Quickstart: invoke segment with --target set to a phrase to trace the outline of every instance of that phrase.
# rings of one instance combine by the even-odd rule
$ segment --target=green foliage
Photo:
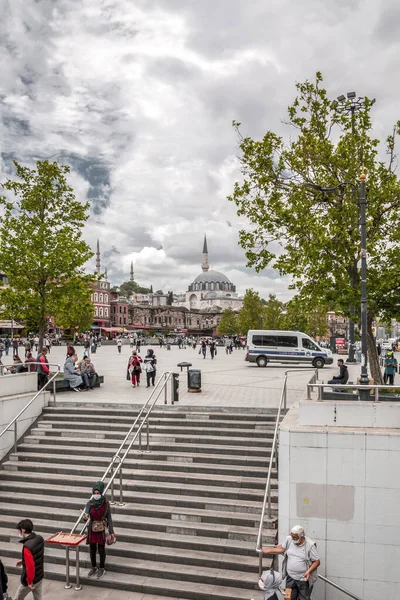
[[[137,282],[133,281],[128,281],[123,283],[119,286],[120,294],[128,298],[135,294],[148,294],[151,289],[140,286]],[[118,286],[114,286],[111,291],[116,291]]]
[[[244,335],[247,334],[248,330],[255,329],[264,329],[265,307],[258,293],[252,289],[247,289],[244,298],[243,308],[239,311],[237,320],[238,324],[239,332]]]
[[[70,169],[55,162],[37,161],[35,169],[26,168],[15,162],[17,179],[4,182],[0,185],[7,195],[0,197],[0,205],[2,212],[0,219],[0,270],[8,277],[10,288],[0,289],[0,302],[10,314],[17,305],[20,316],[35,330],[39,331],[40,345],[47,327],[47,317],[59,314],[67,302],[74,303],[74,293],[84,281],[87,285],[92,278],[84,273],[83,266],[93,255],[89,247],[82,238],[82,229],[88,218],[89,205],[76,200],[72,188],[68,185],[66,177]]]
[[[88,331],[93,323],[94,311],[94,307],[91,299],[91,295],[93,291],[93,287],[85,281],[75,281],[70,287],[69,293],[65,293],[61,299],[56,313],[54,314],[56,324],[65,329],[73,329],[79,331]]]
[[[284,320],[284,304],[278,300],[274,294],[270,294],[267,301],[266,300],[264,305],[263,326],[264,329],[285,329]]]
[[[241,135],[237,123],[233,123],[239,135],[243,181],[235,184],[230,200],[236,203],[238,215],[248,217],[250,228],[240,231],[240,241],[250,265],[259,271],[270,265],[284,275],[291,275],[294,288],[314,305],[334,305],[341,313],[349,315],[349,306],[360,306],[360,275],[358,264],[361,249],[359,228],[358,187],[361,164],[364,164],[367,175],[368,304],[370,337],[373,316],[400,317],[400,286],[398,272],[400,261],[400,183],[396,173],[396,138],[400,130],[400,122],[396,123],[391,134],[387,137],[384,151],[379,150],[379,141],[371,136],[371,101],[366,97],[364,108],[352,116],[350,112],[338,112],[335,101],[331,100],[322,85],[322,75],[317,73],[315,83],[308,81],[296,85],[298,95],[288,110],[288,125],[293,128],[287,143],[273,131],[268,131],[260,142]],[[314,184],[326,187],[333,187],[345,183],[354,185],[344,187],[340,193],[326,195],[307,189],[303,184]],[[386,149],[387,160],[380,159]]]
[[[217,330],[218,335],[225,336],[232,336],[238,333],[238,318],[236,313],[231,309],[225,309],[222,313],[220,321],[218,325]]]
[[[328,310],[328,306],[310,306],[309,302],[302,300],[300,297],[296,296],[286,304],[286,313],[284,317],[284,328],[290,330],[300,331],[309,335],[314,338],[319,337],[325,337],[329,335],[327,315]]]

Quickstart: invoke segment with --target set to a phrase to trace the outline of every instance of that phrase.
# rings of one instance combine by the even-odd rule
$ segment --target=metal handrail
[[[173,373],[165,371],[161,376],[139,413],[109,464],[105,472],[100,481],[104,481],[113,469],[113,472],[103,492],[105,494],[113,483],[119,471],[120,479],[120,504],[122,504],[122,467],[127,456],[130,451],[133,444],[141,433],[144,426],[147,426],[150,415],[162,392],[166,387],[168,382],[172,379]],[[124,446],[136,425],[142,419],[136,432],[122,456],[120,454]],[[86,505],[70,532],[71,533],[75,532],[85,512]],[[149,408],[147,408],[154,395],[156,396]],[[87,525],[85,524],[81,533],[83,533]],[[165,401],[166,404],[166,396]],[[172,402],[173,405],[173,397]]]
[[[268,501],[268,515],[271,519],[271,480],[274,460],[276,469],[278,465],[277,447],[278,439],[278,432],[282,407],[285,411],[287,407],[287,381],[289,373],[309,371],[311,369],[291,369],[285,371],[285,376],[280,399],[276,421],[272,446],[265,490],[262,507],[262,508],[256,546],[256,552],[259,553],[259,574],[261,577],[262,571],[262,536],[266,507]],[[318,378],[318,369],[314,369],[314,378]]]
[[[57,367],[57,370],[51,377],[44,387],[37,392],[34,396],[28,403],[0,433],[0,439],[14,424],[14,452],[17,453],[17,443],[18,439],[17,428],[17,423],[19,418],[31,405],[42,392],[45,392],[48,385],[53,382],[53,390],[54,402],[56,402],[56,388],[55,381],[60,371],[60,366],[54,363],[47,363],[47,367]],[[38,362],[28,362],[28,368],[32,365],[39,365],[43,363]],[[7,365],[1,365],[6,367]],[[10,366],[16,366],[14,365],[8,365]]]
[[[318,388],[318,396],[317,401],[323,401],[322,392],[324,388],[331,388],[335,389],[336,387],[344,389],[355,390],[375,390],[374,399],[375,402],[379,402],[379,390],[400,389],[399,385],[370,384],[353,384],[349,383],[343,384],[342,383],[333,385],[328,383],[323,382],[319,383],[315,383],[310,381],[307,385],[307,398],[310,399],[310,391],[314,388]],[[360,395],[356,396],[355,394],[355,400],[360,401]],[[340,400],[340,392],[338,392],[338,400]],[[397,401],[394,397],[392,401]]]
[[[349,597],[354,599],[355,600],[362,600],[361,598],[348,590],[342,587],[325,577],[319,574],[318,573],[318,578],[322,580],[333,587],[347,595]]]

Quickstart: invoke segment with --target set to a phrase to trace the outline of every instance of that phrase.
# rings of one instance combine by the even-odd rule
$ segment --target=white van
[[[249,330],[247,337],[247,351],[245,360],[252,363],[256,363],[260,367],[266,367],[269,362],[312,364],[316,368],[322,368],[325,364],[329,365],[333,363],[333,357],[330,350],[319,347],[318,344],[307,335],[303,333],[295,331],[271,330]]]

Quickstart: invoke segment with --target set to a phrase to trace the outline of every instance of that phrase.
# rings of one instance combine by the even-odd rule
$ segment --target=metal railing
[[[50,367],[56,367],[57,371],[53,373],[48,381],[45,386],[38,391],[28,403],[0,433],[0,439],[14,424],[14,452],[17,453],[18,429],[18,420],[32,404],[38,397],[41,394],[47,391],[47,386],[52,383],[53,385],[53,390],[54,402],[56,402],[56,379],[60,371],[60,366],[56,364],[52,363],[53,364],[48,363],[47,365],[50,369]],[[28,370],[31,365],[40,365],[40,362],[29,362],[28,365],[22,364],[28,367]],[[6,375],[3,377],[12,377],[12,373],[11,375]],[[8,365],[3,365],[1,366],[8,368]],[[16,366],[14,365],[9,365],[10,366]]]
[[[114,499],[114,481],[119,474],[120,500],[119,505],[123,507],[123,481],[122,468],[126,458],[137,439],[139,443],[139,450],[142,451],[142,446],[141,437],[143,428],[146,427],[146,452],[150,452],[149,435],[149,420],[152,411],[163,391],[164,391],[164,405],[168,402],[168,394],[167,385],[170,381],[172,385],[173,376],[173,372],[163,372],[160,377],[146,402],[144,404],[117,451],[110,462],[103,476],[100,481],[104,481],[109,476],[111,477],[105,487],[103,494],[111,487],[111,503],[115,504]],[[66,582],[65,586],[67,589],[71,587],[70,580],[70,565],[69,552],[70,548],[66,545]],[[79,545],[76,548],[76,582],[75,589],[80,591],[79,574],[80,565],[79,562]],[[86,505],[76,522],[71,530],[71,534],[75,533],[85,513]],[[129,442],[125,451],[123,449],[129,438],[137,425],[137,429],[132,438]],[[80,533],[83,534],[87,526],[86,522]],[[171,404],[174,404],[173,392],[172,390]]]
[[[330,580],[324,576],[318,574],[318,578],[320,579],[331,586],[340,591],[349,597],[354,599],[355,600],[362,600],[361,598],[353,593]]]
[[[332,384],[321,382],[311,381],[307,385],[307,399],[311,401],[311,393],[314,388],[317,388],[317,401],[321,402],[324,401],[323,396],[323,392],[324,388],[332,388],[333,392],[337,395],[337,400],[341,400],[340,396],[342,392],[338,391],[341,389],[349,390],[349,392],[356,390],[374,390],[374,394],[370,394],[371,401],[380,402],[379,395],[379,390],[400,389],[400,385],[366,384],[368,385],[348,383],[344,384]],[[397,398],[394,394],[392,398],[389,399],[395,403],[400,401],[400,394]],[[361,396],[358,394],[354,394],[354,401],[361,401]]]
[[[259,574],[261,577],[262,569],[262,537],[266,508],[268,502],[268,516],[270,519],[272,515],[271,508],[271,482],[273,466],[275,464],[276,471],[278,471],[278,436],[279,426],[282,410],[287,411],[287,382],[289,373],[302,372],[308,371],[311,369],[292,369],[285,371],[285,375],[275,425],[273,441],[271,451],[270,459],[265,490],[263,501],[256,547],[256,552],[259,553]],[[315,381],[318,377],[318,369],[313,369]]]

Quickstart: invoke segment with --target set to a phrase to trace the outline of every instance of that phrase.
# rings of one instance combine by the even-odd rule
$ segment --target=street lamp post
[[[351,115],[351,125],[353,140],[355,136],[355,114],[365,108],[365,97],[357,97],[355,92],[347,92],[347,98],[343,95],[339,96],[335,105],[335,110],[338,112],[349,114]],[[347,362],[349,363],[353,363],[357,362],[355,358],[355,328],[354,324],[355,306],[350,306],[350,314],[348,334],[349,338],[349,350]],[[371,102],[374,103],[375,99]]]
[[[359,189],[360,197],[360,227],[361,249],[360,257],[361,261],[361,351],[361,364],[360,385],[369,385],[369,380],[367,366],[368,361],[367,342],[367,259],[366,242],[367,238],[366,231],[366,176],[363,168],[360,177],[360,185]],[[334,193],[342,191],[347,187],[357,188],[354,183],[349,182],[345,182],[336,186],[327,188],[314,184],[304,183],[304,187],[318,191],[324,194]],[[370,389],[360,390],[360,400],[368,400],[370,395]]]

